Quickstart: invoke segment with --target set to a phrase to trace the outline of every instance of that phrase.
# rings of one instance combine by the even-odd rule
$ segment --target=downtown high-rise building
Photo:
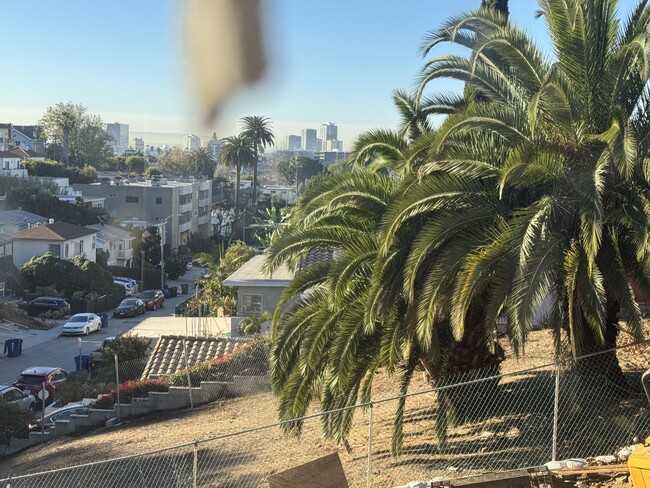
[[[200,137],[194,134],[188,134],[183,137],[183,146],[185,150],[192,150],[197,149],[201,147],[201,141]]]
[[[317,131],[314,129],[303,129],[301,132],[301,145],[300,149],[304,151],[317,151],[321,149],[318,144]]]
[[[321,124],[319,136],[322,141],[323,145],[325,145],[327,141],[332,141],[337,140],[337,124],[331,123]]]
[[[290,151],[301,151],[301,137],[296,135],[289,135],[285,137],[283,149]]]
[[[145,148],[144,140],[141,138],[135,138],[134,141],[134,149],[137,153],[144,154]]]
[[[121,156],[123,155],[129,147],[129,124],[114,123],[106,123],[106,130],[113,140],[112,147],[114,155]]]

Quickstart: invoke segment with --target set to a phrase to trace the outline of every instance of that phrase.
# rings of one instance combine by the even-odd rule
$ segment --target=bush
[[[0,320],[4,320],[13,317],[17,314],[18,310],[16,303],[17,302],[5,300],[0,300]]]
[[[117,394],[119,389],[120,403],[130,403],[133,398],[147,398],[149,392],[164,392],[168,391],[169,387],[168,383],[163,379],[152,380],[148,379],[145,380],[129,381],[114,389],[106,395],[102,395],[93,405],[93,408],[104,409],[111,409],[117,400]]]
[[[149,339],[134,335],[132,336],[120,336],[113,340],[107,342],[105,346],[101,350],[103,356],[107,359],[113,359],[116,354],[120,363],[145,358],[147,355],[150,345]]]
[[[184,275],[187,269],[187,261],[185,257],[178,254],[178,253],[174,253],[165,260],[165,271],[170,279],[175,280],[180,276]]]
[[[269,348],[270,340],[261,337],[252,340],[235,351],[219,358],[198,364],[189,369],[190,379],[193,386],[199,386],[202,381],[233,381],[233,376],[263,376],[269,372]],[[187,386],[187,369],[169,377],[169,386]]]
[[[56,400],[59,406],[64,406],[72,402],[77,402],[85,398],[95,398],[100,394],[105,392],[108,388],[106,384],[89,383],[88,372],[82,370],[72,372],[68,375],[65,382],[62,382],[56,391]]]
[[[8,403],[0,398],[0,444],[9,444],[11,437],[22,439],[28,438],[30,425],[33,421],[32,413],[21,410],[18,406]]]

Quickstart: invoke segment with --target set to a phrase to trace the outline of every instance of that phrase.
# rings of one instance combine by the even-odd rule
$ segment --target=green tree
[[[174,252],[165,259],[165,263],[164,270],[170,279],[175,280],[181,276],[184,275],[187,270],[187,261],[185,257],[176,252]]]
[[[126,156],[124,163],[125,167],[128,171],[139,174],[143,173],[147,165],[147,162],[144,156],[138,155],[133,156]]]
[[[188,153],[182,149],[175,147],[168,152],[167,152],[160,157],[158,165],[158,169],[164,173],[171,174],[188,174],[192,173],[192,166],[190,162],[190,158]]]
[[[251,140],[242,134],[241,135],[228,137],[224,139],[220,154],[220,162],[226,166],[236,168],[235,198],[233,232],[234,234],[234,224],[238,222],[239,218],[239,201],[241,173],[242,167],[249,167],[254,165],[256,161],[256,157]]]
[[[324,167],[320,162],[313,159],[301,156],[297,156],[296,159],[292,158],[288,160],[280,161],[277,166],[277,172],[284,181],[289,184],[296,184],[296,173],[298,173],[298,181],[303,182],[311,178],[324,171]],[[291,163],[293,159],[293,168]]]
[[[253,205],[257,204],[257,185],[258,161],[265,147],[274,145],[274,134],[271,128],[271,121],[267,117],[259,116],[246,116],[241,119],[242,131],[242,135],[250,141],[253,148],[254,156],[254,160],[252,165],[253,169]]]
[[[214,178],[214,173],[216,169],[216,161],[210,152],[205,146],[192,150],[189,156],[190,164],[193,169],[192,173],[199,175],[202,175],[210,179]]]
[[[243,334],[249,335],[258,334],[261,332],[261,328],[264,322],[270,321],[272,319],[272,315],[269,311],[265,311],[260,314],[254,314],[253,316],[244,318],[240,323],[240,329]]]
[[[447,119],[431,147],[431,163],[421,167],[422,181],[391,212],[385,236],[398,235],[420,220],[429,223],[413,234],[405,293],[413,298],[419,289],[430,306],[422,308],[422,317],[432,316],[445,290],[453,290],[450,301],[452,331],[457,339],[464,336],[470,311],[476,302],[484,303],[486,327],[491,327],[499,310],[508,309],[510,336],[517,347],[524,343],[534,313],[545,297],[553,304],[549,322],[559,339],[561,329],[567,332],[575,356],[610,348],[616,344],[619,311],[627,321],[627,328],[637,339],[642,336],[641,317],[628,280],[632,276],[645,289],[649,289],[647,239],[649,183],[635,128],[641,126],[648,106],[649,53],[640,47],[648,41],[650,10],[642,1],[620,29],[614,1],[577,1],[562,4],[541,0],[540,11],[548,27],[557,59],[551,63],[526,33],[499,15],[484,9],[452,19],[430,37],[429,46],[449,41],[471,48],[471,57],[447,56],[428,62],[421,81],[420,93],[432,79],[452,77],[466,82],[488,102],[472,104]],[[590,374],[624,383],[614,353],[608,359],[588,362]],[[422,265],[433,260],[439,264],[427,273]],[[386,253],[404,243],[387,241]],[[454,252],[454,263],[442,258]],[[472,235],[463,235],[463,228],[472,228]],[[464,35],[454,36],[462,24]],[[492,60],[481,54],[489,50]]]
[[[83,105],[67,102],[48,107],[44,115],[39,121],[42,137],[46,140],[48,157],[62,161],[67,165],[72,165],[81,167],[86,164],[94,166],[102,166],[109,155],[108,150],[111,138],[104,128],[101,118],[97,115],[87,113],[87,109]]]
[[[150,265],[155,268],[159,268],[161,260],[161,237],[157,226],[150,226],[142,235],[138,248],[137,256],[141,256],[144,250],[144,260]]]

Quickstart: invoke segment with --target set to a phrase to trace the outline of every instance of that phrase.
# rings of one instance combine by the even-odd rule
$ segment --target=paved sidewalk
[[[5,353],[0,358],[0,384],[10,384],[25,369],[31,366],[45,366],[60,367],[68,371],[75,370],[74,356],[78,355],[79,344],[76,337],[60,337],[61,327],[65,320],[57,320],[59,325],[49,330],[26,329],[0,324],[0,347],[4,348],[4,341],[8,339],[23,339],[22,355],[11,359]],[[83,336],[81,354],[88,354],[100,344],[104,338],[127,332],[145,318],[174,315],[174,307],[194,292],[194,281],[205,269],[198,267],[193,267],[182,277],[177,280],[167,280],[168,286],[178,286],[179,292],[182,284],[188,284],[188,295],[181,295],[165,300],[165,307],[131,319],[109,319],[109,326],[88,336]]]

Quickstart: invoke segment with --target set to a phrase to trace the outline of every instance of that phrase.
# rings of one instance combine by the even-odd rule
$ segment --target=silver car
[[[34,412],[36,408],[36,398],[28,392],[24,392],[18,388],[14,387],[15,386],[0,385],[0,397],[9,403],[17,405],[21,410]]]

